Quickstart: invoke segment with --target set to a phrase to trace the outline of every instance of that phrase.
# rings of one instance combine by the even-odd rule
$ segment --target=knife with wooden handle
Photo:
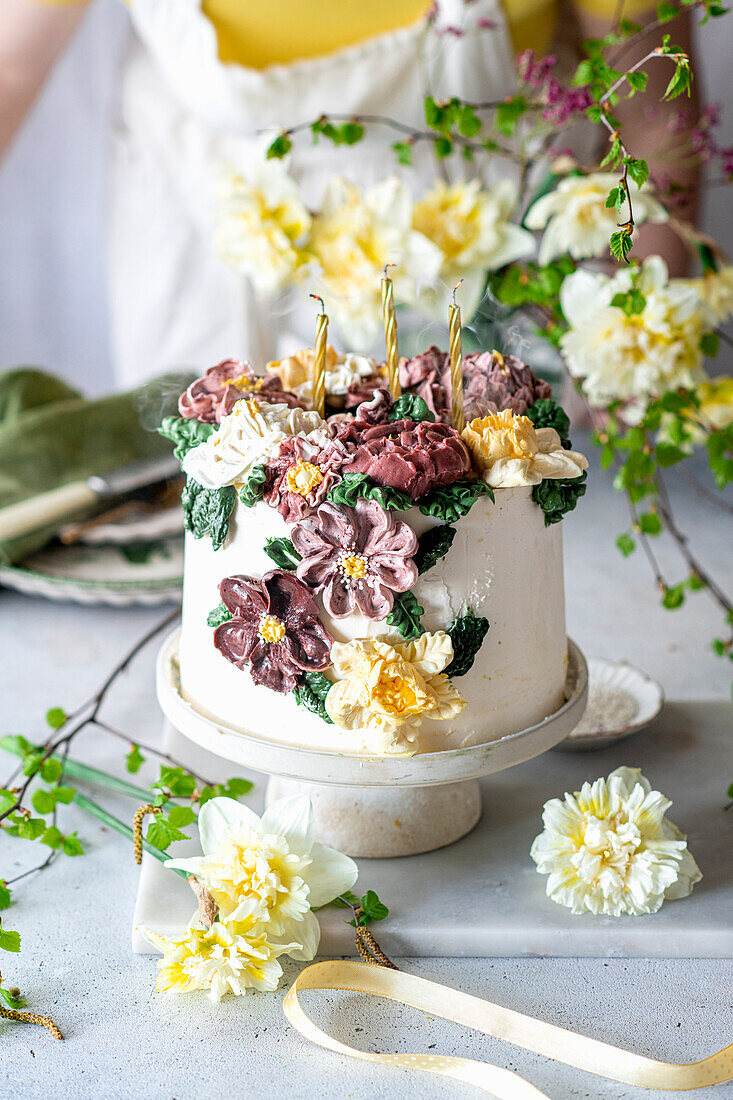
[[[153,459],[140,461],[120,468],[103,476],[94,475],[86,479],[72,482],[0,509],[0,540],[9,540],[27,535],[43,527],[56,523],[60,526],[67,521],[93,509],[106,500],[124,496],[138,489],[155,484],[179,474],[179,463],[173,455],[164,455]]]

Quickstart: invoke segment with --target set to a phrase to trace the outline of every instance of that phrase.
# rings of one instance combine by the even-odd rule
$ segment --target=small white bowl
[[[636,704],[636,712],[622,727],[611,730],[606,729],[593,732],[572,733],[562,742],[555,747],[556,751],[568,752],[583,751],[605,748],[651,724],[660,715],[664,702],[664,694],[661,685],[645,673],[625,661],[615,661],[590,656],[587,661],[589,674],[589,692],[595,683],[618,689],[629,695]]]

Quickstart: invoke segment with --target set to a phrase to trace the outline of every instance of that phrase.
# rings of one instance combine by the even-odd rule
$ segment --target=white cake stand
[[[533,758],[562,741],[578,724],[585,709],[588,684],[587,664],[579,648],[569,639],[565,703],[544,721],[490,743],[411,756],[359,756],[316,750],[278,743],[228,727],[203,715],[181,697],[178,660],[179,632],[178,628],[165,640],[158,658],[156,674],[158,701],[169,722],[185,737],[218,756],[272,776],[267,789],[267,803],[289,794],[307,793],[314,805],[318,839],[346,854],[362,857],[391,857],[427,852],[454,842],[473,829],[481,816],[481,795],[478,779]]]

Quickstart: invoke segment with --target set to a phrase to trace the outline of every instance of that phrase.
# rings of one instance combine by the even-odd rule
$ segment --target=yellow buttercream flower
[[[278,361],[268,362],[265,368],[265,374],[276,374],[281,381],[283,390],[295,393],[297,387],[312,380],[315,352],[313,348],[304,348]],[[339,360],[339,356],[333,347],[329,345],[326,350],[326,370],[332,370]]]
[[[377,746],[385,751],[404,750],[414,741],[416,732],[425,718],[445,720],[458,714],[466,704],[443,672],[454,656],[451,638],[443,631],[424,634],[414,641],[393,644],[377,639],[356,639],[347,643],[334,643],[331,652],[335,682],[326,697],[326,710],[334,723],[342,728],[370,730],[382,735]]]
[[[474,463],[488,485],[495,489],[539,484],[543,479],[578,478],[588,466],[588,461],[581,453],[563,449],[559,434],[552,428],[535,428],[530,418],[504,410],[499,413],[472,420],[463,430],[462,436],[471,451]]]
[[[529,459],[538,453],[537,433],[532,422],[528,417],[514,414],[509,409],[471,421],[464,430],[463,436],[482,470],[502,458]]]

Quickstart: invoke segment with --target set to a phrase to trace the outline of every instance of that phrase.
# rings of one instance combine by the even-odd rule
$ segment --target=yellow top
[[[203,11],[216,28],[221,61],[238,63],[250,68],[263,69],[270,65],[325,55],[383,33],[414,24],[425,14],[429,6],[425,0],[307,0],[276,0],[271,4],[242,0],[201,0]],[[516,52],[531,48],[540,55],[547,52],[553,39],[560,0],[502,0]],[[574,0],[584,10],[612,20],[617,8],[617,0]],[[630,18],[654,7],[654,0],[625,0],[624,15]],[[87,0],[36,0],[36,2],[57,4],[87,2]]]

